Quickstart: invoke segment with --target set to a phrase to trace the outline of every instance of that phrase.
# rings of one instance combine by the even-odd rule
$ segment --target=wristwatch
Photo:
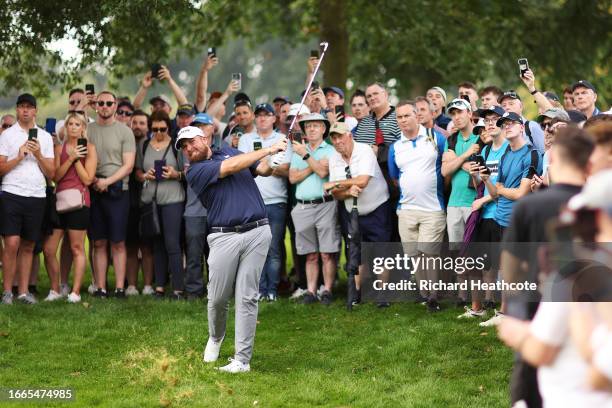
[[[307,153],[301,158],[305,161],[309,159],[311,155],[309,154],[311,153]]]
[[[537,89],[533,89],[535,90],[529,93],[532,95],[534,95],[539,92]]]

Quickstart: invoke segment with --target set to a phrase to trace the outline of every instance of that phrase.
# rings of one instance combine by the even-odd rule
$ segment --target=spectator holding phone
[[[288,197],[287,180],[292,150],[290,144],[285,153],[271,158],[273,169],[271,177],[256,177],[255,181],[263,199],[272,233],[272,237],[267,258],[263,270],[259,287],[261,297],[274,302],[277,298],[277,288],[281,270],[282,248],[286,226],[287,204]],[[244,134],[239,141],[238,149],[245,153],[273,146],[279,141],[285,138],[283,134],[276,132],[273,127],[276,119],[273,107],[266,103],[255,106],[255,117],[256,131]]]
[[[319,255],[321,256],[323,267],[323,278],[325,289],[320,296],[321,303],[328,305],[333,301],[332,292],[333,284],[336,273],[336,255],[340,249],[341,239],[339,227],[337,223],[337,205],[332,196],[324,193],[323,184],[328,181],[329,171],[329,157],[334,151],[333,147],[323,140],[327,135],[329,128],[329,123],[321,114],[315,113],[301,118],[299,124],[309,143],[293,140],[292,145],[294,153],[292,157],[289,173],[289,182],[296,185],[296,195],[297,204],[290,213],[295,227],[295,238],[297,253],[306,256],[306,273],[308,290],[303,299],[303,303],[314,303],[317,299],[316,295],[319,278]]]
[[[46,264],[50,278],[52,274],[50,269],[55,269],[53,275],[57,276],[59,266],[56,257],[59,242],[66,229],[75,270],[72,290],[66,299],[71,303],[77,303],[81,301],[80,290],[86,267],[85,242],[86,233],[90,220],[90,193],[88,188],[94,180],[97,161],[97,154],[95,145],[87,140],[87,119],[82,115],[71,113],[66,117],[65,122],[66,139],[64,143],[55,147],[55,159],[56,171],[54,179],[56,183],[56,193],[58,197],[58,203],[62,203],[61,194],[73,194],[82,196],[81,206],[76,205],[62,211],[59,215],[61,229],[54,229],[52,234],[45,240],[43,248]]]
[[[115,295],[119,298],[125,298],[124,285],[125,281],[127,256],[125,242],[127,234],[129,207],[129,175],[133,170],[136,148],[134,137],[129,128],[116,120],[116,96],[107,90],[98,95],[96,103],[98,116],[96,122],[88,126],[88,139],[96,146],[98,157],[96,177],[91,186],[91,198],[89,239],[94,243],[94,263],[95,281],[98,288],[95,293],[96,297],[107,298],[106,279],[108,263],[108,254],[107,245],[110,241],[116,280],[116,288]]]
[[[3,280],[4,292],[2,298],[3,304],[12,304],[13,298],[11,288],[16,272],[19,279],[17,299],[26,304],[33,304],[37,302],[34,296],[28,292],[28,283],[30,276],[34,246],[36,241],[40,239],[46,202],[46,178],[53,178],[55,170],[52,136],[36,125],[37,103],[35,96],[26,93],[17,97],[16,110],[17,124],[4,131],[0,136],[0,177],[2,177],[2,200],[3,210],[0,214],[0,224],[5,246],[3,256]]]
[[[521,117],[515,113],[506,112],[497,122],[497,126],[502,128],[508,143],[508,147],[500,160],[498,171],[498,177],[494,186],[489,177],[481,172],[481,176],[492,198],[497,200],[497,206],[494,219],[498,226],[500,235],[503,235],[504,229],[508,226],[514,203],[530,192],[531,180],[535,174],[542,175],[542,160],[540,155],[534,147],[527,144],[523,138],[519,137],[524,131],[524,123]]]
[[[508,148],[508,143],[501,128],[497,126],[497,121],[505,114],[501,107],[493,105],[487,109],[481,109],[480,114],[484,121],[485,127],[480,136],[486,143],[481,154],[491,183],[496,183],[498,177],[500,160]],[[485,186],[482,197],[474,200],[471,207],[472,211],[481,211],[480,219],[476,227],[474,241],[480,243],[499,243],[501,239],[498,226],[494,220],[497,204]],[[460,318],[472,318],[484,316],[486,309],[494,309],[494,316],[486,321],[479,324],[484,327],[495,325],[503,315],[495,309],[494,292],[490,290],[486,290],[484,305],[482,301],[482,293],[477,290],[472,290],[472,305]],[[484,279],[485,282],[491,283],[497,281],[498,263],[489,261],[494,258],[495,251],[491,250],[491,252],[487,252],[487,261],[482,273],[472,270],[471,274],[475,280]],[[470,162],[470,173],[475,179],[476,184],[480,184],[480,164],[476,162]],[[485,244],[478,244],[480,249]]]
[[[144,183],[141,198],[143,205],[156,200],[161,233],[153,239],[155,282],[155,295],[159,298],[165,297],[165,289],[168,279],[168,270],[172,276],[172,282],[173,292],[170,299],[177,300],[183,299],[184,283],[184,272],[181,245],[182,220],[184,209],[185,194],[183,185],[184,173],[178,170],[183,168],[182,156],[176,152],[169,133],[170,125],[170,119],[165,112],[156,112],[151,115],[151,131],[153,136],[150,140],[146,140],[139,146],[136,168],[136,173],[138,180]]]

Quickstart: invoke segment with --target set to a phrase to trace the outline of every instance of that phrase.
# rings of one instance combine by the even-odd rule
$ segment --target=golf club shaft
[[[317,64],[312,74],[302,97],[298,111],[298,114],[295,115],[287,131],[288,135],[290,135],[293,128],[299,116],[299,113],[309,92],[317,73],[323,60],[329,44],[326,42],[321,42],[320,45],[322,51]]]

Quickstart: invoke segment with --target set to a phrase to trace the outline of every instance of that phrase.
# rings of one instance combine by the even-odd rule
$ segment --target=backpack
[[[535,147],[534,141],[532,135],[531,136],[531,131],[529,125],[531,121],[530,122],[529,120],[524,123],[525,128],[525,132],[531,143],[531,145]]]
[[[533,145],[530,146],[530,154],[531,158],[530,162],[530,166],[537,168],[539,164],[539,157],[538,152]],[[508,145],[505,151],[499,161],[499,165],[501,169],[502,162],[507,153],[511,150],[510,145]]]

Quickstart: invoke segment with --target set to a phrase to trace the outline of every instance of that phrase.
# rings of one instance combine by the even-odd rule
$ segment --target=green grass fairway
[[[69,403],[14,403],[0,402],[1,406],[134,407],[304,407],[316,406],[349,407],[498,407],[508,405],[507,387],[511,365],[511,353],[496,340],[494,329],[482,329],[473,321],[456,320],[459,309],[448,306],[440,313],[430,316],[422,305],[396,304],[381,310],[372,305],[361,305],[349,314],[339,299],[330,308],[319,305],[304,306],[283,299],[276,303],[261,305],[251,373],[235,375],[219,373],[212,367],[222,365],[233,353],[233,306],[220,361],[208,366],[200,358],[207,336],[205,302],[179,302],[159,301],[141,296],[124,301],[93,299],[84,294],[84,304],[71,305],[61,301],[51,304],[0,306],[0,388],[34,388],[67,387],[74,389],[76,399]]]

